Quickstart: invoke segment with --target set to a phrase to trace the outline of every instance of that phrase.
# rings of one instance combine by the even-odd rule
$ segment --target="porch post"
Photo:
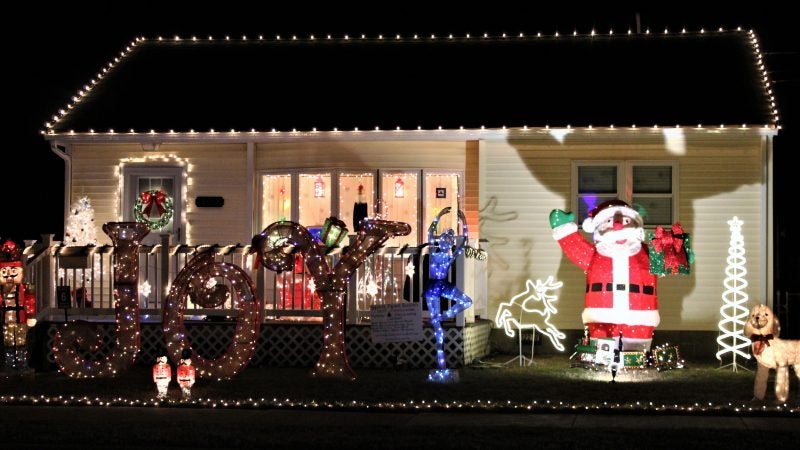
[[[468,292],[466,288],[465,271],[465,255],[463,252],[457,256],[455,261],[456,279],[456,286],[460,292],[464,293]],[[458,312],[455,318],[456,327],[465,327],[465,314],[463,310]],[[473,303],[474,305],[474,298]]]
[[[160,234],[161,239],[160,258],[159,264],[160,268],[159,287],[159,299],[162,300],[162,304],[167,295],[168,295],[171,283],[171,278],[169,274],[169,266],[171,239],[172,235],[168,233]]]
[[[42,261],[41,272],[39,275],[41,282],[40,291],[37,293],[44,302],[47,307],[55,307],[56,303],[55,299],[56,271],[54,262],[56,257],[52,251],[54,234],[41,234],[41,240],[34,244],[34,254],[38,253],[41,249],[47,248],[49,254]],[[46,309],[41,307],[38,311],[42,312]],[[36,305],[40,307],[43,305]]]

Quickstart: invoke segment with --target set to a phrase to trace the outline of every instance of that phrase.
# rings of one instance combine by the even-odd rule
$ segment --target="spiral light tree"
[[[206,378],[226,379],[232,377],[245,367],[253,357],[259,335],[261,304],[256,294],[256,290],[250,277],[237,265],[215,261],[214,251],[207,250],[194,257],[179,273],[173,283],[163,307],[163,330],[168,353],[172,361],[176,362],[185,359],[184,350],[192,348],[183,320],[185,306],[187,297],[191,297],[194,303],[205,308],[215,308],[225,303],[233,293],[232,300],[238,311],[234,336],[229,346],[222,355],[214,359],[203,358],[193,351],[191,355],[191,364],[199,377]],[[217,282],[219,278],[227,280],[233,288],[232,293],[226,284]]]
[[[81,378],[96,377],[112,377],[132,365],[140,348],[140,322],[138,298],[138,278],[139,248],[141,241],[149,232],[147,224],[133,222],[111,222],[103,225],[103,231],[110,237],[115,248],[114,257],[114,285],[116,328],[116,338],[115,345],[109,354],[101,360],[94,361],[85,359],[77,350],[96,352],[102,339],[87,323],[70,322],[55,334],[53,348],[54,357],[61,371],[71,377]]]
[[[260,260],[268,270],[280,272],[293,270],[295,253],[303,254],[321,300],[323,315],[323,344],[319,359],[311,374],[319,377],[355,380],[355,373],[351,368],[346,354],[345,337],[345,295],[349,281],[356,269],[389,238],[409,234],[412,228],[407,223],[369,219],[363,220],[355,242],[331,270],[325,256],[327,249],[336,245],[347,233],[346,225],[337,218],[328,218],[323,229],[322,243],[318,243],[305,227],[297,223],[286,221],[273,223],[253,238],[251,251],[260,253]]]
[[[725,290],[722,295],[723,304],[719,311],[723,318],[718,325],[720,332],[717,341],[720,348],[715,357],[722,362],[722,356],[731,353],[733,362],[720,367],[731,367],[736,372],[738,367],[746,368],[737,363],[737,355],[748,360],[752,357],[747,350],[751,342],[744,334],[744,327],[749,311],[745,305],[748,300],[748,295],[744,290],[748,285],[745,275],[747,275],[744,243],[741,231],[743,222],[735,216],[728,222],[731,234],[724,284]]]

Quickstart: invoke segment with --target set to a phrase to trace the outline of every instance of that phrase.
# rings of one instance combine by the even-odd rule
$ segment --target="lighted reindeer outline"
[[[462,224],[462,236],[456,236],[452,228],[446,229],[437,239],[435,231],[442,216],[450,212],[451,207],[445,207],[438,214],[429,227],[428,232],[428,242],[430,246],[429,284],[424,294],[430,315],[430,322],[434,330],[436,351],[437,367],[429,373],[428,381],[435,382],[453,382],[458,380],[457,372],[447,369],[444,348],[444,333],[442,325],[443,320],[450,319],[470,307],[473,303],[472,299],[447,280],[447,276],[451,266],[456,259],[464,250],[468,237],[467,225],[464,213],[460,210],[457,211],[458,219]],[[440,312],[440,298],[445,298],[454,303],[446,311]]]
[[[508,302],[500,303],[494,323],[499,327],[504,328],[505,334],[510,337],[516,336],[516,330],[531,329],[536,330],[548,337],[555,348],[560,351],[564,351],[564,347],[561,342],[566,336],[553,325],[550,321],[552,315],[558,313],[553,303],[559,297],[554,294],[547,294],[548,291],[559,289],[563,286],[563,282],[555,282],[551,275],[544,282],[537,278],[536,283],[527,279],[525,290],[511,298]],[[545,308],[537,308],[541,302]],[[522,320],[523,316],[530,320]],[[518,309],[518,314],[513,313]]]

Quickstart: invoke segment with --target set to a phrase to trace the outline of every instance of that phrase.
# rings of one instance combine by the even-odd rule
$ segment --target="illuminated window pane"
[[[425,212],[423,220],[423,225],[426,230],[441,210],[449,206],[452,211],[448,214],[443,216],[437,229],[437,235],[443,230],[451,228],[457,232],[457,234],[462,234],[457,221],[457,211],[459,208],[459,174],[445,174],[425,173]],[[423,239],[427,239],[426,235]]]
[[[417,226],[418,216],[417,212],[418,202],[418,172],[386,172],[381,174],[381,199],[382,203],[379,212],[382,219],[396,221],[405,222],[411,225],[412,231],[408,236],[401,236],[393,238],[386,242],[386,246],[417,245]],[[396,197],[395,185],[398,179],[401,180],[404,188],[403,197]]]
[[[284,220],[291,220],[291,204],[293,196],[291,188],[291,174],[271,174],[269,175],[263,175],[261,179],[262,194],[261,205],[261,221],[262,229],[273,223]]]
[[[374,201],[375,191],[374,186],[375,180],[374,173],[341,173],[339,176],[339,216],[346,224],[350,233],[354,234],[357,230],[358,223],[362,218],[374,216]],[[359,186],[361,193],[359,196]]]
[[[299,176],[299,223],[306,227],[321,227],[326,219],[331,216],[331,196],[328,188],[331,184],[331,173],[301,173]],[[322,192],[320,191],[320,184],[322,184]],[[324,194],[319,197],[320,193]]]

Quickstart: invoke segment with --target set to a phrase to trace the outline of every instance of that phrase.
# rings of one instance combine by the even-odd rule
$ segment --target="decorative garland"
[[[160,190],[150,190],[142,192],[136,200],[134,207],[134,216],[136,221],[147,224],[151,231],[160,229],[167,225],[172,218],[174,210],[172,198]],[[154,207],[161,216],[156,220],[149,219],[156,213],[153,211]]]

